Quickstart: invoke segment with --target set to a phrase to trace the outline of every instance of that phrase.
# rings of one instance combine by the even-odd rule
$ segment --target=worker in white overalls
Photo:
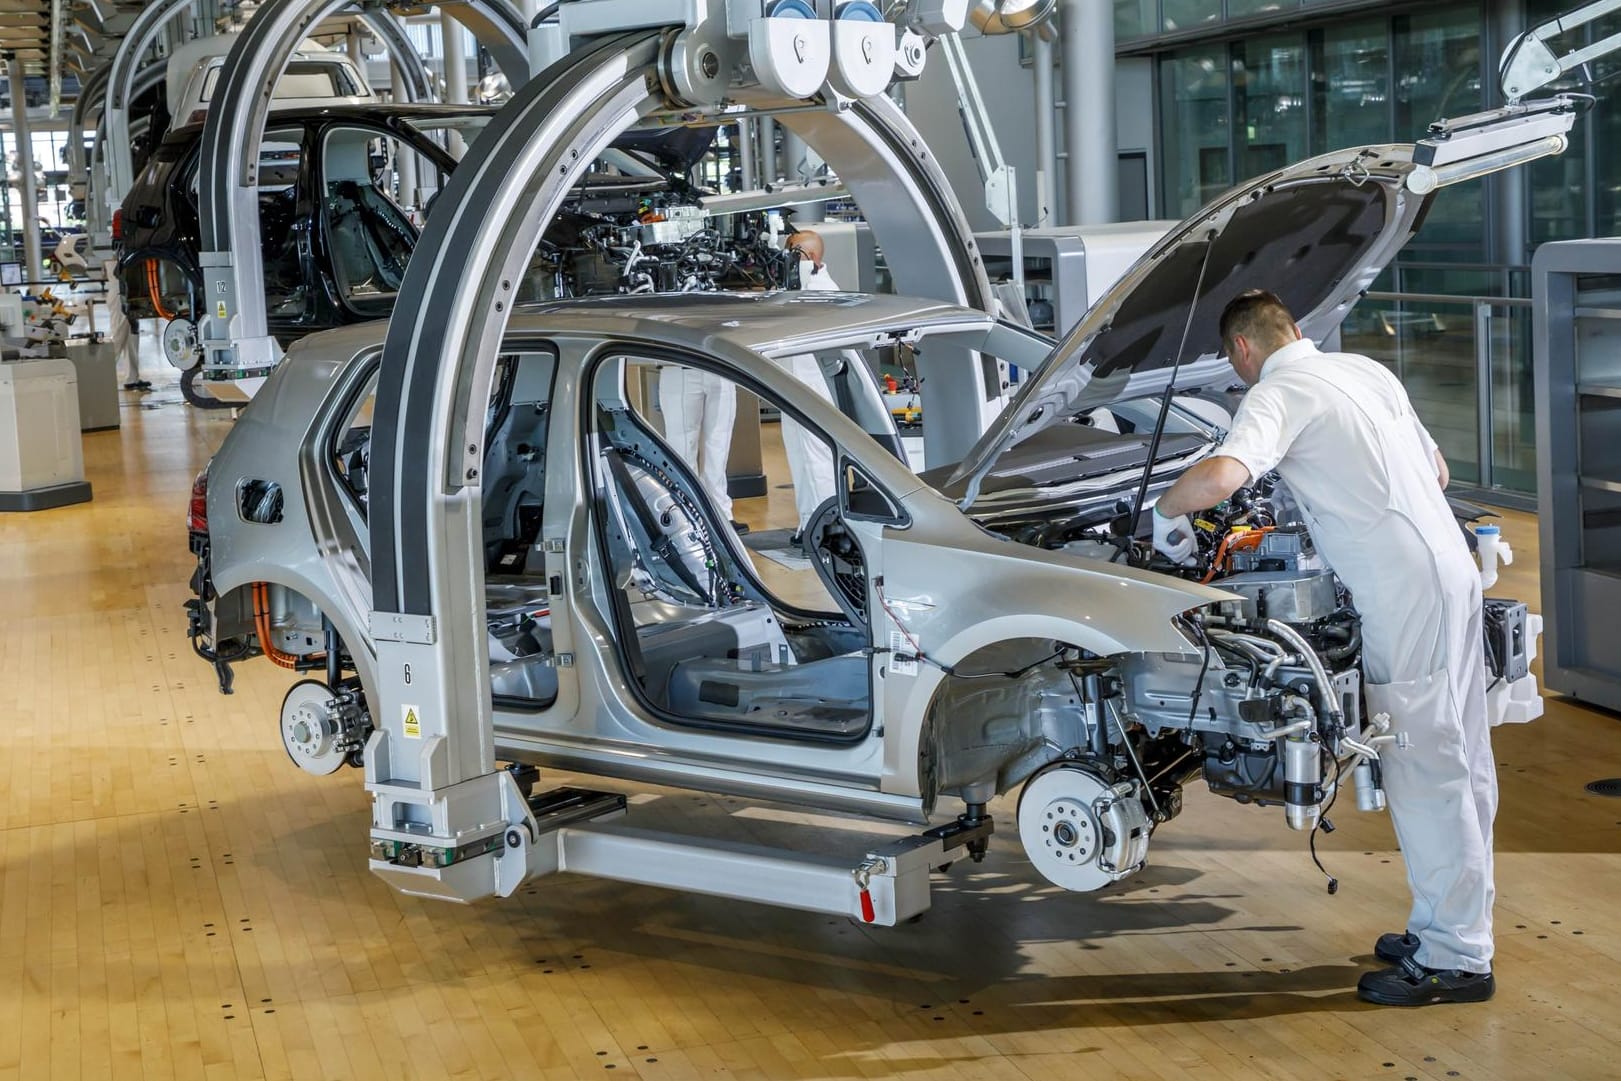
[[[116,261],[106,259],[102,264],[106,285],[105,299],[109,317],[109,339],[114,348],[115,356],[126,361],[128,378],[123,383],[124,390],[145,391],[151,389],[151,383],[141,377],[140,369],[138,324],[131,322],[126,316]]]
[[[658,367],[658,397],[666,438],[676,452],[698,475],[700,481],[708,491],[717,511],[740,534],[748,533],[748,527],[733,517],[733,503],[728,490],[727,469],[737,407],[735,383],[715,373],[695,368],[669,364]]]
[[[785,414],[781,421],[781,433],[794,489],[797,523],[789,544],[797,546],[803,543],[803,535],[815,510],[835,494],[835,469],[831,446]],[[824,264],[825,248],[821,236],[810,229],[789,234],[784,243],[788,252],[799,255],[799,288],[804,291],[840,291],[840,287],[828,272]],[[819,362],[812,353],[773,358],[776,364],[831,404],[834,400]]]
[[[1385,714],[1411,744],[1380,755],[1391,814],[1403,854],[1413,901],[1405,933],[1388,933],[1378,940],[1375,954],[1393,967],[1363,975],[1358,997],[1385,1006],[1484,1001],[1492,996],[1493,823],[1498,797],[1486,709],[1480,577],[1444,495],[1448,468],[1396,377],[1366,356],[1321,352],[1302,335],[1279,298],[1259,290],[1237,297],[1224,311],[1219,329],[1226,354],[1248,390],[1225,441],[1212,456],[1192,467],[1158,500],[1154,520],[1154,547],[1177,562],[1186,562],[1195,550],[1189,513],[1213,506],[1275,468],[1297,498],[1316,545],[1351,592],[1362,620],[1365,691],[1370,715]]]

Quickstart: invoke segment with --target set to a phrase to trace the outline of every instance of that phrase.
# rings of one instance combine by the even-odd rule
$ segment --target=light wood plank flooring
[[[312,779],[285,760],[274,722],[288,676],[261,661],[241,666],[235,695],[222,697],[182,636],[189,570],[182,517],[189,482],[230,422],[183,406],[170,383],[143,398],[126,394],[123,430],[84,438],[95,502],[0,523],[0,1079],[348,1078],[945,1079],[1593,1079],[1621,1077],[1619,802],[1585,794],[1585,781],[1621,774],[1621,729],[1615,717],[1556,700],[1540,723],[1497,732],[1503,794],[1498,830],[1498,999],[1486,1005],[1401,1012],[1360,1006],[1351,991],[1379,932],[1400,929],[1408,901],[1389,821],[1346,810],[1320,848],[1344,887],[1332,897],[1278,810],[1249,809],[1190,790],[1186,813],[1156,836],[1149,870],[1102,895],[1064,895],[1037,878],[1012,834],[1012,801],[993,807],[1005,827],[984,865],[959,867],[938,882],[932,912],[897,930],[570,876],[534,881],[513,901],[466,909],[398,896],[366,872],[367,801],[357,772]],[[786,824],[823,826],[826,846],[857,849],[853,823],[688,793],[642,793],[672,827],[764,839]],[[1498,592],[1536,597],[1534,520],[1511,514],[1508,533],[1521,556]],[[738,505],[755,526],[786,524],[778,506]]]

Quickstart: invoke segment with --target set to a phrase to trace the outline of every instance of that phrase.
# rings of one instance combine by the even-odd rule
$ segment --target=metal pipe
[[[1061,0],[1060,13],[1063,63],[1062,83],[1065,108],[1064,129],[1066,153],[1067,224],[1073,225],[1108,224],[1118,217],[1117,145],[1115,135],[1115,73],[1113,7],[1093,0]]]
[[[406,144],[402,142],[397,144],[399,149],[395,160],[399,194],[402,204],[409,208],[415,208],[419,205],[416,152]],[[407,100],[405,75],[397,58],[390,66],[391,94],[396,103]]]
[[[755,124],[747,118],[741,118],[736,122],[735,137],[737,141],[737,156],[740,167],[739,188],[744,191],[752,191],[757,187],[754,136]]]
[[[1036,172],[1035,176],[1036,208],[1035,224],[1038,228],[1055,224],[1054,192],[1057,181],[1056,114],[1053,77],[1054,53],[1051,42],[1038,35],[1032,35],[1035,84],[1035,106]]]
[[[776,184],[780,178],[776,141],[777,123],[771,116],[762,116],[759,123],[760,178],[762,186],[771,186]]]
[[[443,69],[445,85],[445,102],[453,104],[465,104],[469,102],[466,63],[466,44],[461,25],[450,15],[441,8],[440,19],[443,48]],[[465,151],[465,144],[460,133],[453,130],[449,132],[449,152],[459,160]]]
[[[1290,643],[1311,670],[1316,680],[1320,707],[1335,722],[1337,728],[1344,729],[1344,713],[1333,691],[1333,685],[1317,653],[1303,637],[1291,627],[1277,620],[1269,619],[1265,622],[1268,630]]]
[[[13,55],[9,59],[10,90],[13,110],[13,131],[16,147],[22,203],[22,220],[13,225],[22,232],[25,264],[24,281],[31,281],[41,274],[42,260],[38,219],[38,208],[30,125],[27,110],[25,79],[22,62]]]

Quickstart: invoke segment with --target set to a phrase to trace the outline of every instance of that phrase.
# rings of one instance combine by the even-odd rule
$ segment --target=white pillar
[[[415,209],[419,204],[417,188],[417,161],[415,152],[404,143],[400,143],[396,166],[399,184],[399,194],[402,204]],[[396,104],[408,101],[405,79],[396,60],[390,59],[390,77],[391,97]]]
[[[1115,72],[1113,7],[1098,0],[1061,0],[1060,10],[1063,63],[1062,82],[1065,105],[1064,131],[1066,151],[1067,224],[1084,225],[1111,223],[1118,217],[1118,154],[1115,130]]]
[[[1057,154],[1056,149],[1056,108],[1053,77],[1054,53],[1051,43],[1038,34],[1031,34],[1035,81],[1036,201],[1036,227],[1046,227],[1056,223]]]
[[[8,56],[10,87],[13,110],[13,135],[16,145],[22,205],[21,219],[13,225],[22,232],[25,266],[24,280],[35,281],[40,277],[42,260],[38,222],[38,206],[31,141],[31,131],[27,114],[24,73],[21,61],[14,56]]]
[[[748,191],[755,190],[758,186],[755,163],[755,142],[754,138],[755,124],[749,118],[739,118],[733,133],[737,148],[737,157],[740,167],[739,185],[741,190]]]
[[[449,14],[441,9],[440,20],[444,48],[443,67],[446,90],[445,102],[452,104],[466,104],[469,100],[466,60],[467,45],[465,31]],[[459,160],[466,147],[459,133],[451,132],[448,150]]]
[[[776,124],[774,118],[768,116],[759,118],[758,131],[758,141],[760,157],[760,181],[762,186],[775,185],[780,178],[779,164],[776,148]]]

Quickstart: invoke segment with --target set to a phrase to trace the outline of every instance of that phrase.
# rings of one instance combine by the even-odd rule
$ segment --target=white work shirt
[[[1498,798],[1487,722],[1479,576],[1437,481],[1434,441],[1418,419],[1400,382],[1386,369],[1363,355],[1320,353],[1310,341],[1297,341],[1271,355],[1238,411],[1226,442],[1216,453],[1240,461],[1254,479],[1275,467],[1296,496],[1318,547],[1350,590],[1362,622],[1362,690],[1369,717],[1386,717],[1400,742],[1381,761],[1392,817],[1405,859],[1414,902],[1405,924],[1419,936],[1418,964],[1434,968],[1489,972],[1492,958],[1492,825]]]
[[[799,263],[800,277],[800,287],[802,291],[843,291],[832,277],[824,264],[819,267],[811,261],[802,259]]]
[[[1252,482],[1276,468],[1300,504],[1318,548],[1358,598],[1360,609],[1369,601],[1400,603],[1385,587],[1405,577],[1400,564],[1410,560],[1427,565],[1469,563],[1468,549],[1437,481],[1436,444],[1415,413],[1403,387],[1392,373],[1368,357],[1345,353],[1321,353],[1310,340],[1299,340],[1274,352],[1264,363],[1258,380],[1243,399],[1226,440],[1215,453],[1238,460],[1248,471]]]

